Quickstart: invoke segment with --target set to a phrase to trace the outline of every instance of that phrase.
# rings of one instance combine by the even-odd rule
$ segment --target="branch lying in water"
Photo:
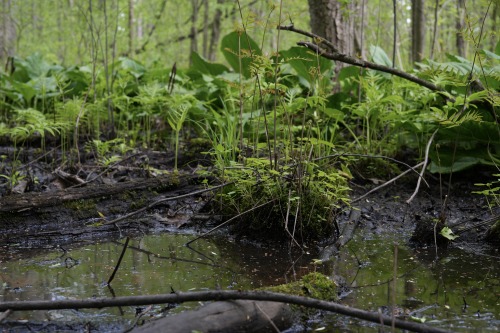
[[[195,301],[217,301],[245,299],[243,300],[272,301],[300,305],[312,308],[324,310],[376,323],[382,323],[387,326],[391,326],[392,322],[391,316],[349,307],[332,302],[298,296],[260,291],[256,292],[230,291],[221,291],[215,291],[183,292],[146,296],[132,296],[109,298],[98,298],[83,300],[38,301],[22,301],[0,302],[0,311],[5,311],[9,310],[13,311],[65,309],[98,308],[120,306],[133,306],[154,304],[177,303]],[[452,332],[447,330],[428,326],[423,324],[396,319],[395,322],[395,327],[415,332],[442,333],[447,333]]]

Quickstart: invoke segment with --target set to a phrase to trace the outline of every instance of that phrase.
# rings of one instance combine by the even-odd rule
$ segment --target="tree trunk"
[[[500,15],[500,9],[499,11],[500,4],[497,0],[493,5],[491,17],[492,21],[492,27],[491,31],[494,32],[498,32],[497,19]],[[495,49],[498,42],[499,41],[498,34],[493,34],[491,38],[491,51],[495,53]]]
[[[209,21],[209,1],[207,0],[203,0],[204,4],[203,29],[203,35],[202,46],[203,56],[206,60],[208,57],[208,41]]]
[[[330,41],[336,46],[338,51],[345,54],[354,55],[354,20],[349,16],[348,11],[354,8],[353,4],[343,5],[338,1],[334,0],[308,0],[309,5],[310,21],[312,32]]]
[[[224,2],[224,0],[217,0],[217,6],[215,11],[214,18],[212,23],[212,27],[211,31],[209,48],[208,53],[208,59],[211,61],[215,61],[217,45],[220,37],[220,27],[221,23],[222,13],[221,7]]]
[[[196,52],[198,51],[197,44],[197,29],[196,25],[198,17],[198,0],[191,0],[192,7],[191,26],[191,44],[190,51],[192,52]]]
[[[1,47],[0,48],[0,58],[2,61],[2,63],[6,63],[7,59],[15,55],[16,35],[16,27],[12,18],[10,14],[11,10],[11,0],[2,0],[2,12],[0,16],[2,23],[0,34]]]
[[[132,56],[134,52],[134,4],[134,0],[129,0],[128,5],[129,12],[128,13],[128,23],[129,35],[128,56]]]
[[[465,40],[463,36],[464,31],[465,27],[465,0],[457,0],[457,7],[456,30],[456,40],[457,54],[462,57],[465,57]]]
[[[336,47],[336,51],[344,54],[351,55],[355,55],[355,28],[353,16],[355,5],[352,1],[348,4],[344,4],[340,1],[334,0],[308,0],[309,8],[311,29],[313,33],[320,36],[333,43]],[[335,71],[336,75],[346,64],[336,61]]]
[[[425,36],[425,21],[424,0],[412,0],[412,53],[411,51],[412,58],[412,62],[418,62],[422,60],[424,56]]]

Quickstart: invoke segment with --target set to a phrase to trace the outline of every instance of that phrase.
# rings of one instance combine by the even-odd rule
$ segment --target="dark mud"
[[[183,160],[183,169],[178,173],[172,172],[172,154],[153,152],[130,153],[116,165],[102,166],[95,156],[86,155],[85,162],[62,168],[63,173],[58,173],[54,167],[61,157],[56,157],[46,160],[34,150],[25,152],[20,158],[25,159],[21,169],[25,171],[27,183],[24,189],[11,188],[5,180],[0,205],[0,262],[29,256],[44,250],[60,249],[107,240],[116,240],[124,237],[166,232],[190,233],[204,231],[214,226],[218,219],[209,216],[205,210],[212,197],[210,192],[163,203],[117,224],[105,224],[113,219],[135,211],[164,198],[188,194],[205,187],[207,182],[216,184],[215,180],[197,174],[200,165],[205,163],[199,155]],[[438,220],[452,229],[460,237],[448,244],[448,248],[463,248],[472,253],[499,256],[498,243],[485,241],[487,231],[492,223],[481,224],[500,214],[500,209],[489,209],[485,198],[470,192],[481,189],[473,185],[478,182],[485,182],[490,173],[479,170],[471,174],[454,175],[450,184],[430,175],[426,176],[429,186],[422,184],[417,196],[409,204],[405,203],[414,192],[417,180],[413,175],[381,189],[337,213],[337,222],[341,230],[349,222],[352,209],[359,211],[357,228],[353,231],[357,236],[356,242],[378,235],[390,235],[401,244],[410,243],[417,250],[433,246],[433,228],[430,235],[415,235],[414,230],[423,224],[426,230]],[[90,327],[76,321],[70,324],[50,322],[46,323],[33,323],[33,330],[58,331],[111,331],[117,328],[98,324]],[[373,180],[357,179],[351,183],[353,200],[363,195],[376,186]],[[317,244],[309,244],[312,254],[327,246],[328,240]],[[255,244],[255,240],[238,234],[238,239],[247,240]],[[75,177],[85,182],[75,181]],[[351,286],[345,285],[347,292]],[[30,327],[23,324],[19,327]]]
[[[171,153],[154,151],[128,152],[118,161],[109,165],[102,165],[103,158],[94,153],[80,153],[78,162],[65,157],[63,152],[54,150],[44,153],[39,149],[28,149],[15,152],[10,148],[2,148],[4,162],[0,169],[3,174],[12,174],[13,170],[9,165],[15,157],[17,164],[22,163],[15,169],[24,177],[14,185],[6,178],[1,178],[0,219],[0,243],[3,248],[0,255],[4,260],[16,254],[34,249],[52,248],[102,240],[106,240],[196,226],[203,228],[211,227],[216,220],[208,218],[203,210],[211,198],[211,193],[174,200],[160,204],[145,212],[117,224],[106,224],[106,222],[144,207],[163,198],[189,194],[215,181],[210,177],[198,175],[198,171],[209,165],[205,155],[200,153],[207,148],[199,144],[191,144],[191,149],[178,159],[183,168],[178,172],[172,172],[173,157]],[[434,225],[439,221],[439,228],[446,225],[460,236],[454,243],[472,246],[478,250],[485,246],[485,234],[500,213],[500,208],[489,209],[485,198],[471,192],[482,189],[473,184],[488,181],[490,170],[475,170],[453,176],[450,183],[447,175],[440,179],[433,175],[426,175],[427,183],[422,183],[418,193],[410,203],[406,202],[414,192],[417,181],[416,175],[408,176],[371,194],[360,200],[355,200],[385,180],[359,178],[351,182],[353,205],[337,213],[336,220],[340,229],[348,222],[353,209],[360,211],[357,228],[371,234],[398,234],[405,243],[410,240],[417,246],[434,246]]]

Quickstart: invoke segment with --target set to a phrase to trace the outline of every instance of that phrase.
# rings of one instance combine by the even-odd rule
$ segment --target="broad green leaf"
[[[195,70],[201,73],[216,76],[229,71],[227,67],[221,64],[213,63],[208,62],[197,53],[192,51],[191,56],[191,63],[192,61],[191,69]]]
[[[429,171],[433,173],[448,173],[461,171],[472,167],[476,165],[487,165],[491,166],[495,165],[488,156],[486,149],[480,150],[481,149],[471,150],[458,149],[455,151],[452,149],[440,149],[437,155],[435,151],[431,151],[430,155],[432,161],[429,166]]]
[[[279,52],[286,62],[293,68],[300,78],[304,79],[308,84],[309,89],[320,73],[324,73],[330,70],[332,67],[333,62],[318,55],[304,47],[293,47],[287,50]]]
[[[333,120],[339,121],[343,120],[345,117],[345,113],[337,109],[327,108],[325,108],[321,111],[325,114],[330,118],[335,119]]]
[[[245,78],[250,78],[252,74],[250,70],[255,57],[262,55],[260,48],[254,40],[244,32],[240,33],[234,31],[222,38],[221,45],[221,51],[228,62],[235,72],[240,73],[240,58],[241,60],[241,72]]]
[[[118,62],[120,66],[123,70],[125,70],[135,77],[137,79],[141,77],[145,74],[146,70],[144,66],[141,64],[133,60],[126,57],[120,57]]]
[[[387,66],[388,67],[392,67],[392,62],[387,55],[383,49],[378,46],[371,45],[370,48],[370,55],[373,61],[378,64]]]

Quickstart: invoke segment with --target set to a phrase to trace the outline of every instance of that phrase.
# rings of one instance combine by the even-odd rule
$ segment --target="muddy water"
[[[28,258],[11,260],[4,257],[0,263],[0,301],[27,300],[49,300],[96,297],[139,295],[168,293],[172,290],[182,291],[212,289],[248,289],[287,282],[315,269],[335,277],[345,287],[342,302],[355,307],[389,314],[392,310],[391,305],[396,304],[394,311],[398,314],[415,317],[432,325],[463,332],[494,332],[500,325],[500,264],[497,258],[477,255],[468,250],[452,249],[440,254],[436,261],[434,249],[412,249],[402,245],[389,238],[354,239],[332,262],[316,267],[310,264],[315,254],[288,253],[286,248],[258,247],[234,242],[218,237],[198,240],[190,249],[183,245],[195,236],[164,233],[131,240],[123,261],[110,289],[106,285],[122,249],[122,244],[118,242],[101,243],[65,251],[61,249],[32,255]],[[135,306],[109,309],[20,312],[12,314],[7,320],[27,320],[40,323],[56,322],[93,323],[91,327],[103,331],[121,331],[133,322],[136,311]],[[290,332],[321,330],[325,332],[351,331],[360,332],[378,332],[378,326],[336,315],[322,313],[299,322]],[[153,306],[146,316],[158,316],[165,311],[174,312],[193,307],[198,304],[185,304],[169,311],[164,305]],[[72,326],[74,330],[90,328],[86,326]],[[103,328],[102,323],[113,323]]]
[[[241,243],[237,244],[224,238],[200,239],[187,248],[184,244],[195,237],[192,235],[164,234],[146,236],[140,239],[132,239],[117,273],[111,284],[112,291],[105,284],[112,273],[123,247],[121,242],[113,242],[91,245],[67,251],[60,249],[32,256],[28,259],[4,260],[0,264],[0,301],[46,300],[75,299],[94,297],[110,297],[113,293],[117,296],[140,295],[169,293],[173,290],[183,291],[213,289],[254,289],[262,286],[285,283],[307,273],[312,256],[299,253],[289,255],[286,249],[269,247],[263,248]],[[51,321],[94,322],[113,322],[119,332],[134,320],[136,310],[135,306],[110,309],[73,311],[74,310],[54,311],[17,312],[9,316],[9,320]],[[165,306],[158,305],[149,311],[148,316],[156,316],[165,311]],[[198,304],[184,304],[170,311],[180,311]],[[110,329],[107,325],[105,331]]]
[[[389,237],[371,237],[363,239],[359,237],[347,245],[348,249],[343,250],[338,259],[326,267],[326,271],[341,276],[350,287],[342,303],[371,311],[379,311],[390,316],[392,310],[397,315],[403,315],[434,326],[460,332],[497,332],[500,327],[500,255],[499,251],[492,251],[488,254],[477,255],[477,246],[474,251],[468,246],[463,248],[457,247],[438,253],[437,260],[435,248],[410,248]],[[355,327],[354,332],[378,332],[376,325],[328,314],[308,323],[314,328],[326,327],[330,331]]]

